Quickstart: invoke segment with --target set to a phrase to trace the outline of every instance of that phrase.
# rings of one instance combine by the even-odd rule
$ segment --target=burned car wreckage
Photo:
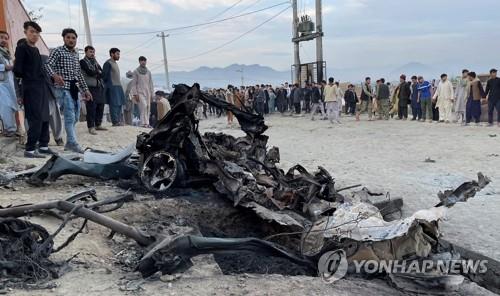
[[[139,134],[136,144],[114,154],[90,150],[85,152],[83,160],[54,156],[41,168],[29,176],[28,182],[37,186],[66,174],[75,174],[107,180],[112,179],[128,180],[129,187],[139,187],[158,195],[167,194],[174,188],[210,188],[233,205],[251,212],[263,222],[275,226],[280,231],[262,238],[225,238],[194,235],[165,236],[144,234],[119,222],[114,223],[88,206],[79,206],[67,201],[55,204],[56,209],[93,221],[134,239],[149,250],[136,267],[146,277],[159,271],[170,274],[184,270],[191,264],[191,257],[201,254],[216,254],[230,252],[254,252],[287,259],[317,274],[320,257],[329,251],[342,250],[350,263],[354,260],[419,260],[455,252],[453,247],[442,240],[438,225],[448,209],[458,202],[465,202],[491,181],[480,173],[477,181],[466,182],[456,189],[439,194],[440,201],[433,207],[419,211],[406,218],[395,219],[393,214],[402,208],[402,199],[384,200],[376,203],[371,200],[372,193],[365,188],[345,194],[341,192],[359,187],[336,188],[334,179],[327,170],[320,166],[313,174],[298,164],[286,172],[279,168],[280,156],[278,147],[268,148],[264,118],[202,92],[199,85],[177,85],[171,99],[173,108],[151,132]],[[235,115],[245,135],[237,138],[223,133],[199,133],[198,126],[199,122],[195,114],[200,102],[231,112]],[[14,234],[11,228],[19,223],[24,227],[30,226],[12,220],[33,209],[26,205],[0,209],[0,231],[0,238]],[[409,281],[420,285],[416,292],[449,288],[450,277],[441,273],[426,287],[424,278],[414,275]],[[498,282],[494,273],[484,286],[498,292]],[[48,258],[53,242],[45,244],[42,258]],[[409,286],[393,275],[391,281],[396,285]],[[49,209],[53,204],[38,205],[37,209]],[[49,240],[53,238],[44,232],[43,238]],[[495,268],[491,266],[491,272],[500,272]],[[0,271],[5,268],[0,262]]]

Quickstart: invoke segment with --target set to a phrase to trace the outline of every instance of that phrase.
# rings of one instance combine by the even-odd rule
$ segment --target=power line
[[[277,7],[286,4],[290,3],[289,1],[285,1],[280,3],[257,10],[252,11],[221,19],[208,22],[200,23],[192,25],[168,28],[167,29],[151,31],[138,32],[116,33],[109,33],[93,34],[93,36],[124,36],[141,35],[158,34],[156,33],[175,31],[186,29],[199,27],[207,25],[212,24],[223,22],[251,15]],[[59,35],[61,33],[56,33],[50,32],[52,33],[43,33],[46,35],[55,35],[55,34]]]
[[[174,35],[180,35],[188,33],[192,33],[202,31],[212,26],[217,24],[210,24],[201,28],[193,30],[189,32],[183,33],[185,32],[174,33],[170,34],[171,36]],[[236,15],[241,14],[247,11],[251,8],[258,4],[261,0],[256,0],[242,9],[243,10],[238,11]]]
[[[137,46],[129,50],[123,52],[123,54],[129,54],[136,51],[138,49],[144,47],[148,48],[148,47],[152,45],[153,41],[157,40],[156,37],[156,35],[152,36],[154,37],[148,39],[145,41],[141,43]]]
[[[221,12],[213,16],[206,20],[204,21],[212,21],[216,19],[218,17],[224,14],[228,11],[235,7],[239,4],[245,0],[239,0]],[[193,33],[204,29],[210,26],[211,25],[207,25],[207,26],[192,30],[188,32],[183,32],[169,34],[172,36],[184,34]]]
[[[228,11],[240,4],[240,3],[244,1],[245,0],[240,0],[236,2],[227,8],[223,10],[223,11],[219,13],[207,20],[208,21],[214,20],[215,19],[220,16],[224,14]]]
[[[237,13],[242,13],[253,7],[261,1],[262,0],[257,0],[255,1],[251,4],[246,7],[242,10]]]
[[[287,7],[263,22],[233,39],[218,46],[209,50],[200,53],[192,56],[179,59],[175,59],[170,61],[173,62],[182,61],[192,59],[211,53],[220,49],[228,45],[237,41],[247,35],[251,33],[277,17],[283,13],[290,8],[291,8],[291,6],[287,6]]]

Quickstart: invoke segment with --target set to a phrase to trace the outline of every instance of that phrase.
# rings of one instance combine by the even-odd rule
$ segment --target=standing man
[[[311,120],[315,121],[315,113],[319,110],[321,113],[321,118],[325,118],[324,109],[323,104],[321,98],[321,92],[316,83],[313,83],[313,84],[311,92],[311,98],[312,106],[311,111],[312,115]]]
[[[266,94],[265,90],[264,85],[260,85],[262,86],[258,88],[257,93],[255,104],[255,108],[258,114],[263,116],[265,111]]]
[[[342,113],[343,106],[345,106],[345,102],[343,101],[344,95],[344,93],[341,88],[340,85],[339,81],[336,81],[335,84],[337,88],[336,94],[337,96],[339,107],[339,118],[341,117],[341,113]]]
[[[294,86],[294,89],[292,97],[293,102],[295,109],[296,114],[300,114],[301,112],[301,102],[303,99],[303,89],[301,88],[300,87],[298,83],[297,82]]]
[[[29,126],[27,134],[28,134],[24,156],[28,158],[45,158],[44,154],[49,154],[53,152],[48,148],[49,137],[49,109],[48,96],[46,92],[44,71],[39,51],[36,45],[39,39],[42,28],[35,22],[29,21],[24,23],[24,32],[26,37],[26,41],[17,46],[15,54],[15,62],[13,70],[16,77],[22,79],[22,87],[20,95],[24,105],[26,118]]]
[[[49,126],[52,133],[57,146],[64,146],[63,133],[64,125],[58,98],[58,93],[54,85],[52,77],[49,76],[46,71],[44,71],[45,81],[45,86],[47,89],[48,100],[49,106]],[[42,60],[42,64],[45,65],[49,57],[46,55],[41,55]]]
[[[278,111],[283,115],[286,109],[287,100],[286,95],[287,97],[287,93],[283,86],[281,86],[278,90],[276,98],[278,107]]]
[[[436,106],[439,110],[439,121],[442,122],[450,123],[452,115],[452,110],[454,99],[454,92],[452,83],[448,79],[447,74],[441,74],[441,81],[438,86],[432,100],[437,101]]]
[[[292,110],[291,107],[292,104],[290,99],[291,91],[291,87],[290,87],[288,82],[285,82],[284,87],[285,92],[286,90],[286,106],[285,110]]]
[[[339,119],[339,103],[337,95],[338,92],[337,87],[334,83],[334,78],[330,77],[328,81],[328,85],[325,86],[324,93],[327,112],[328,118],[332,124],[336,123],[340,124],[341,123]]]
[[[411,99],[412,117],[413,115],[412,121],[416,120],[421,121],[422,119],[422,113],[421,104],[419,100],[418,81],[417,76],[412,76],[411,81]]]
[[[458,81],[456,90],[455,95],[454,109],[456,122],[463,124],[466,118],[465,114],[466,108],[466,104],[468,97],[468,91],[470,87],[470,82],[468,76],[469,71],[465,68],[462,72],[462,77]]]
[[[266,97],[264,104],[264,114],[269,114],[269,100],[270,102],[269,86],[267,85],[262,85],[260,86],[264,88],[265,99]]]
[[[326,80],[322,80],[319,88],[321,96],[320,103],[323,107],[322,107],[325,111],[325,115],[322,119],[321,117],[322,120],[327,120],[328,119],[326,115],[326,108],[325,97],[324,90],[327,85],[327,81]]]
[[[230,103],[228,104],[233,104],[235,103],[234,98],[234,94],[233,87],[232,85],[228,85],[227,88],[225,98],[226,96],[226,102]],[[227,122],[228,126],[232,126],[233,122],[233,113],[230,111],[226,111],[227,115]]]
[[[348,86],[348,90],[345,92],[344,97],[346,104],[346,114],[350,114],[354,116],[356,112],[356,107],[358,100],[357,94],[356,93],[354,89],[354,85],[350,84]]]
[[[432,102],[432,111],[433,115],[432,117],[433,121],[438,122],[440,117],[439,114],[439,108],[436,107],[437,101],[435,100],[431,100]],[[431,92],[431,96],[433,97],[437,90],[437,88],[441,81],[436,81],[436,79],[433,79],[431,85],[432,85]]]
[[[97,134],[96,130],[103,131],[108,130],[101,126],[104,113],[105,100],[104,93],[104,87],[102,79],[102,69],[101,67],[95,58],[95,49],[91,46],[87,46],[85,49],[85,57],[79,62],[87,85],[92,96],[92,100],[86,100],[86,109],[87,113],[86,115],[87,125],[90,134],[95,135]]]
[[[159,123],[166,115],[171,109],[170,103],[169,102],[166,97],[166,94],[162,91],[157,91],[155,94],[157,105],[157,123]]]
[[[404,74],[400,76],[400,82],[398,96],[399,101],[398,110],[398,118],[400,119],[407,120],[408,118],[408,105],[410,104],[411,100],[411,92],[412,92],[410,84],[406,81],[406,74],[405,76]]]
[[[58,98],[60,107],[63,109],[64,122],[67,139],[64,150],[71,151],[79,153],[83,153],[83,151],[78,143],[75,127],[80,115],[80,109],[79,92],[83,93],[85,100],[93,100],[81,71],[76,46],[78,36],[74,29],[67,28],[63,30],[62,35],[64,41],[64,45],[59,47],[52,51],[45,65],[47,73],[53,78],[56,88],[56,94]]]
[[[379,120],[383,119],[385,120],[389,120],[390,98],[390,91],[389,86],[385,83],[385,79],[381,78],[378,85],[377,90],[376,99],[377,97],[379,112]]]
[[[18,110],[18,104],[15,89],[13,70],[13,61],[8,47],[9,35],[6,31],[0,31],[0,119],[2,119],[4,136],[9,137],[15,137],[17,128],[15,117],[15,114]]]
[[[418,88],[417,86],[418,94],[418,98],[417,103],[418,101],[421,105],[422,111],[422,118],[425,123],[426,119],[428,122],[432,123],[433,119],[432,103],[431,96],[432,98],[431,91],[432,85],[421,76],[419,76],[418,79]]]
[[[139,56],[139,66],[133,73],[133,77],[131,82],[131,94],[134,101],[138,104],[140,115],[140,122],[141,126],[149,128],[150,127],[149,120],[150,106],[152,98],[154,94],[154,88],[153,81],[151,73],[146,66],[148,60],[143,56]]]
[[[276,93],[275,91],[271,85],[269,85],[268,89],[269,99],[270,97],[268,104],[269,113],[271,114],[275,112],[276,104]]]
[[[124,124],[122,120],[122,110],[125,103],[125,95],[121,83],[120,70],[117,62],[120,58],[120,50],[117,48],[111,48],[109,51],[110,58],[104,63],[103,68],[103,79],[105,87],[106,100],[109,105],[111,120],[113,126],[123,126]]]
[[[489,97],[487,98],[488,102],[488,122],[489,126],[493,126],[493,115],[494,109],[496,109],[497,115],[497,124],[500,128],[500,78],[497,77],[497,69],[490,69],[490,78],[487,83],[485,94]]]
[[[362,90],[360,100],[361,100],[359,113],[368,112],[369,121],[372,121],[373,113],[373,99],[374,95],[372,91],[371,84],[371,78],[366,76],[365,81],[365,82],[362,86]]]
[[[468,125],[474,117],[476,125],[480,125],[481,107],[481,99],[485,97],[485,93],[482,86],[481,81],[477,77],[476,72],[469,72],[468,76],[470,83],[470,87],[469,96],[467,101],[466,112],[466,125]]]
[[[304,90],[304,99],[305,109],[305,113],[310,113],[311,111],[311,107],[312,91],[312,87],[310,83],[308,81]]]

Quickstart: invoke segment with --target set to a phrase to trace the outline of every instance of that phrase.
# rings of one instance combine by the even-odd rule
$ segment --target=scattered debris
[[[464,277],[461,275],[452,275],[448,274],[442,275],[416,274],[406,274],[390,273],[389,278],[392,284],[397,288],[406,292],[421,294],[448,295],[452,292],[456,292],[464,281]]]
[[[32,283],[58,277],[58,266],[48,259],[53,250],[53,241],[46,229],[39,225],[22,220],[8,217],[9,218],[0,218],[0,274],[8,279],[12,278],[14,282],[22,283],[23,282]]]
[[[426,163],[436,163],[436,160],[432,159],[429,157],[428,157],[423,161]]]
[[[475,196],[477,192],[481,190],[488,185],[492,181],[487,177],[485,177],[482,173],[478,173],[478,181],[473,181],[464,183],[454,190],[447,190],[443,193],[439,191],[438,196],[441,202],[436,205],[436,207],[443,206],[449,207],[453,206],[456,202],[465,202],[470,198]]]
[[[57,155],[52,156],[43,167],[36,171],[27,181],[33,185],[41,185],[46,181],[54,181],[61,176],[66,174],[79,175],[97,178],[103,180],[118,179],[122,178],[127,179],[132,178],[137,172],[137,167],[128,161],[134,150],[133,144],[116,154],[105,153],[93,151],[86,151],[83,156],[83,160],[78,159],[67,159],[61,156]]]
[[[228,201],[236,213],[250,213],[258,218],[256,222],[267,226],[269,233],[264,237],[231,237],[203,236],[187,224],[183,233],[168,232],[163,229],[147,232],[110,218],[102,213],[115,210],[134,198],[130,193],[98,201],[94,190],[85,191],[65,200],[0,208],[0,256],[12,256],[5,259],[0,257],[0,269],[13,277],[37,279],[40,271],[24,263],[24,269],[15,269],[15,258],[27,258],[42,267],[50,264],[49,256],[75,239],[88,220],[109,228],[114,233],[121,234],[136,241],[145,251],[136,268],[145,278],[162,273],[159,279],[170,283],[178,278],[177,274],[186,270],[193,264],[190,258],[203,254],[237,254],[254,253],[263,258],[268,256],[277,257],[300,266],[312,274],[318,274],[318,261],[323,253],[334,250],[342,250],[350,263],[354,260],[419,260],[449,252],[454,246],[442,247],[438,224],[449,208],[474,196],[491,181],[479,172],[477,181],[465,182],[454,190],[448,190],[438,195],[440,201],[436,206],[418,211],[409,217],[396,219],[392,215],[401,211],[403,199],[391,199],[389,195],[378,201],[371,200],[373,195],[384,197],[381,193],[373,193],[365,188],[352,192],[360,184],[337,189],[334,179],[323,166],[311,173],[299,164],[285,171],[277,166],[280,160],[279,148],[267,148],[268,137],[263,134],[267,128],[262,117],[201,92],[199,84],[193,86],[177,85],[172,96],[173,108],[151,132],[139,134],[136,145],[138,155],[134,155],[134,147],[130,146],[115,154],[87,150],[82,159],[68,159],[54,155],[42,168],[30,173],[23,173],[0,178],[0,182],[30,175],[29,182],[38,186],[66,174],[84,175],[104,180],[119,179],[126,188],[147,190],[158,196],[178,197],[180,190],[201,200],[208,198],[208,194],[199,194],[199,189],[216,193],[217,198]],[[220,133],[199,134],[195,111],[200,102],[234,113],[246,135],[238,138]],[[390,277],[391,282],[400,289],[417,293],[454,290],[463,280],[462,275],[441,277],[397,274]],[[42,227],[17,219],[24,216],[40,213],[50,214],[63,220],[59,229],[51,235]],[[53,239],[70,219],[84,218],[83,226],[59,248],[53,248]],[[124,280],[119,289],[126,291],[139,291],[146,281],[142,279]],[[475,279],[486,287],[492,286],[492,279]],[[21,241],[28,246],[14,250],[10,246]],[[435,163],[430,157],[424,162]]]

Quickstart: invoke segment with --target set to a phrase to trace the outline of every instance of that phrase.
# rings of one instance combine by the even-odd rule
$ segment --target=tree
[[[43,13],[42,15],[43,7],[39,7],[38,9],[34,10],[30,10],[28,13],[29,18],[33,21],[38,21],[43,18]]]

